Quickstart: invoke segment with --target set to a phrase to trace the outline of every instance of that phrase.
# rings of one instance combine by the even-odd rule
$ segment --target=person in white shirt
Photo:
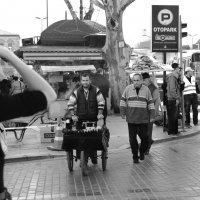
[[[192,106],[193,116],[193,123],[195,126],[198,125],[198,103],[197,88],[196,81],[195,83],[194,70],[190,67],[186,67],[185,72],[185,77],[184,75],[183,80],[185,84],[185,86],[183,91],[184,101],[185,115],[186,119],[185,122],[185,126],[189,128],[191,127],[190,122],[190,110]]]

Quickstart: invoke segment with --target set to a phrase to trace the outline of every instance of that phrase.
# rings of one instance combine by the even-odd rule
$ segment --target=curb
[[[22,162],[29,161],[42,160],[46,159],[57,158],[66,157],[66,155],[60,155],[48,154],[46,155],[41,155],[37,156],[37,155],[30,156],[26,156],[11,158],[7,158],[5,159],[5,163],[11,163]],[[156,140],[154,140],[154,145],[157,144],[163,143],[166,142],[178,140],[187,138],[192,137],[196,135],[200,134],[200,131],[195,131],[197,132],[194,132],[190,134],[185,135],[173,136],[169,138],[160,139]],[[130,149],[130,145],[129,147],[124,148],[126,149]],[[114,149],[112,149],[112,153],[113,151]],[[120,150],[119,149],[116,149],[116,150]],[[120,149],[121,150],[123,150],[124,149]]]
[[[53,158],[66,157],[66,155],[55,155],[47,154],[49,155],[44,155],[36,156],[38,155],[28,156],[24,156],[20,157],[10,158],[5,159],[5,163],[13,163],[20,162],[31,161],[40,160],[49,159]]]

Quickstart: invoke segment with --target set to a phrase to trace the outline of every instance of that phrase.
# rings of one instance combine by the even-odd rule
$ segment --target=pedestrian
[[[106,125],[107,111],[108,113],[107,108],[107,99],[109,96],[109,91],[110,85],[109,81],[103,74],[103,70],[102,68],[98,68],[92,77],[92,84],[99,88],[105,100],[105,105],[103,113],[104,117],[104,125]]]
[[[183,91],[184,100],[185,116],[186,117],[185,124],[186,127],[191,128],[190,121],[190,109],[192,106],[193,116],[193,123],[195,126],[198,125],[198,97],[197,93],[198,87],[195,80],[194,74],[194,70],[190,67],[186,67],[185,71],[185,75],[183,78],[184,84],[185,82],[185,87]]]
[[[102,94],[99,89],[95,86],[91,84],[90,74],[86,73],[82,73],[84,74],[81,74],[81,86],[72,93],[69,99],[68,105],[68,109],[70,110],[72,116],[72,120],[77,123],[76,124],[77,129],[81,129],[82,127],[83,122],[87,121],[96,122],[101,119],[103,119],[103,108],[104,110],[105,101]],[[97,164],[97,151],[91,151],[90,154],[91,160],[93,164]],[[80,153],[78,150],[77,152],[77,156],[79,159],[80,155]],[[76,107],[76,111],[75,113],[75,109]]]
[[[12,64],[18,71],[22,75],[29,87],[31,91],[29,91],[11,96],[5,95],[0,94],[0,108],[1,112],[0,117],[0,122],[8,120],[19,117],[30,116],[36,113],[45,109],[56,99],[56,95],[54,91],[46,81],[36,72],[28,67],[10,51],[4,47],[0,47],[0,55],[4,55]],[[12,199],[10,194],[7,189],[4,185],[4,179],[3,174],[5,159],[5,155],[2,147],[0,142],[0,200],[8,200]]]
[[[60,86],[58,89],[57,100],[65,100],[69,98],[68,96],[69,90],[67,86],[68,85],[62,85],[64,86]]]
[[[142,73],[143,80],[143,84],[147,86],[149,89],[151,93],[155,108],[155,117],[158,116],[159,116],[160,99],[159,89],[155,85],[151,79],[149,73],[145,72],[146,73]],[[154,140],[152,138],[153,126],[153,122],[149,122],[148,125],[148,148],[145,153],[147,155],[148,155],[152,144],[153,144]]]
[[[21,81],[19,79],[17,76],[13,76],[13,80],[11,84],[11,88],[10,93],[12,95],[16,94],[21,93],[23,92],[25,88],[25,84]]]
[[[172,66],[173,69],[172,73],[169,74],[166,79],[167,87],[167,108],[168,126],[168,135],[177,135],[181,132],[178,132],[178,125],[179,109],[179,105],[181,100],[181,96],[180,92],[181,86],[179,82],[179,78],[181,75],[181,68],[180,68],[178,63],[173,63]]]
[[[125,117],[128,124],[129,136],[129,140],[133,156],[133,162],[135,163],[139,163],[139,159],[144,161],[145,156],[144,154],[146,151],[148,147],[148,137],[147,133],[148,127],[148,123],[154,121],[155,113],[155,109],[152,97],[150,91],[148,87],[142,84],[142,76],[139,74],[134,74],[132,80],[133,84],[127,86],[124,91],[120,102],[120,112],[123,120]],[[139,136],[141,140],[141,144],[139,148],[137,139],[137,135]],[[138,155],[139,152],[139,157]]]

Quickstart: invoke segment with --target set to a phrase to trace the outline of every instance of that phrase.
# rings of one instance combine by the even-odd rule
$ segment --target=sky
[[[47,23],[46,19],[40,20],[46,17],[47,13],[47,1],[48,1],[48,26],[60,20],[65,19],[66,14],[68,19],[72,19],[64,0],[5,0],[0,0],[0,6],[1,10],[0,15],[0,29],[12,33],[19,34],[21,39],[40,35],[42,28],[43,30],[47,27]],[[144,29],[146,30],[145,34],[150,36],[151,32],[151,5],[179,5],[179,13],[181,17],[183,23],[187,23],[187,28],[183,30],[194,36],[189,36],[183,39],[183,44],[192,45],[192,38],[194,44],[200,37],[200,29],[199,25],[200,13],[199,8],[200,4],[200,0],[135,0],[130,6],[126,8],[123,17],[123,30],[125,41],[128,44],[133,47],[141,41],[144,41],[148,39],[148,36],[144,36]],[[105,15],[104,11],[97,7],[95,7],[95,12],[94,12],[92,20],[104,25],[105,25]],[[77,14],[79,13],[79,0],[70,0]],[[83,0],[84,6],[84,10],[87,11],[88,5],[89,0]],[[42,18],[38,20],[36,17]]]

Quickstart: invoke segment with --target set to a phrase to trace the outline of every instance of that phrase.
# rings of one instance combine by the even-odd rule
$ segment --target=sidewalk
[[[26,130],[24,138],[22,142],[16,141],[15,137],[13,132],[8,132],[7,135],[9,150],[6,156],[6,162],[15,162],[31,160],[50,158],[58,157],[62,157],[66,156],[66,151],[52,151],[47,149],[48,146],[52,146],[54,143],[41,143],[40,136],[39,127],[34,128]],[[107,117],[107,126],[109,129],[111,135],[109,145],[109,152],[118,151],[129,148],[128,130],[126,121],[122,119],[119,115],[112,115]],[[190,129],[186,128],[184,132],[183,132],[178,136],[167,136],[167,132],[163,132],[163,127],[159,127],[154,124],[153,134],[154,144],[167,141],[180,139],[198,134],[200,129],[200,126],[194,126]]]

